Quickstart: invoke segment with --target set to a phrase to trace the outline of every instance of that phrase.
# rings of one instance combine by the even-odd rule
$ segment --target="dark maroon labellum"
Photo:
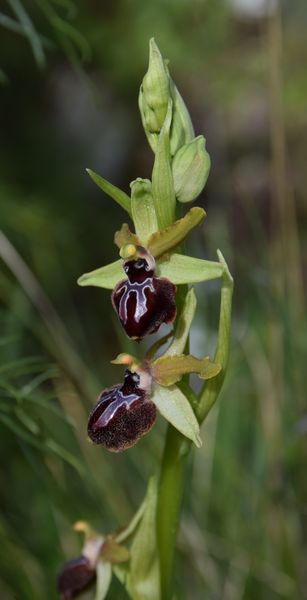
[[[112,303],[118,314],[120,321],[129,337],[140,340],[146,335],[156,332],[162,323],[171,323],[175,318],[176,314],[175,293],[177,287],[166,278],[158,277],[154,277],[154,267],[150,263],[150,259],[142,258],[136,260],[126,260],[124,263],[124,270],[129,278],[118,283],[113,292],[112,297]],[[152,257],[152,263],[154,266],[154,260]]]
[[[101,444],[111,451],[117,452],[128,448],[134,445],[138,440],[142,436],[150,430],[154,424],[156,419],[156,408],[152,401],[148,398],[144,390],[139,387],[140,379],[139,375],[126,369],[124,383],[116,385],[102,392],[90,415],[88,423],[88,434],[91,440],[97,444]]]
[[[64,565],[58,577],[58,590],[61,596],[61,600],[69,600],[74,597],[92,583],[96,576],[95,570],[91,568],[89,561],[86,557],[81,555],[80,557],[71,560]]]

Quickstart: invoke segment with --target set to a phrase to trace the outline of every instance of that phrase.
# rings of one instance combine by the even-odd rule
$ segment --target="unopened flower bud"
[[[200,194],[204,187],[208,177],[210,166],[210,158],[205,148],[205,138],[202,136],[198,136],[190,142],[181,147],[175,155],[172,165],[174,185],[177,200],[183,203],[191,202]]]
[[[159,133],[162,127],[167,111],[168,103],[170,95],[169,88],[169,77],[168,70],[154,39],[150,39],[150,44],[149,63],[148,70],[143,79],[140,94],[140,106],[144,128],[150,133]]]
[[[155,422],[156,418],[156,408],[152,401],[148,398],[148,390],[141,387],[143,378],[137,373],[133,373],[126,369],[124,383],[116,385],[109,389],[103,391],[98,398],[98,400],[90,415],[88,423],[88,434],[90,438],[94,443],[102,445],[108,449],[115,452],[127,449],[132,446],[146,433],[151,429]],[[144,388],[147,387],[148,379],[147,375],[143,380],[147,382]]]
[[[128,336],[136,340],[140,340],[147,335],[156,332],[162,323],[171,323],[175,318],[176,314],[175,293],[177,287],[166,278],[160,277],[155,277],[154,273],[155,267],[155,260],[150,254],[145,252],[135,260],[124,260],[124,269],[127,275],[128,279],[119,282],[115,288],[112,295],[112,303]]]

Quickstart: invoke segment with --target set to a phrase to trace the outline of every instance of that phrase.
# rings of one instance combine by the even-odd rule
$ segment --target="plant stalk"
[[[183,488],[187,458],[191,446],[190,442],[171,425],[169,425],[167,432],[161,468],[158,497],[157,516],[157,531],[160,565],[161,591],[161,600],[170,600],[172,593],[172,585],[176,540],[181,508],[183,492]]]
[[[161,467],[158,492],[157,517],[157,533],[160,568],[161,594],[161,600],[169,600],[172,595],[176,542],[182,502],[186,462],[191,446],[190,441],[171,425],[169,423],[167,431]],[[180,286],[178,290],[176,299],[177,305],[177,315],[181,313],[188,288],[185,286]],[[192,391],[188,384],[189,377],[185,376],[179,386],[186,385],[183,391],[192,403],[188,393]],[[186,344],[185,352],[189,351],[189,337]]]
[[[161,600],[170,600],[172,595],[172,586],[176,540],[182,502],[186,464],[191,445],[189,441],[169,424],[167,432],[161,469],[158,494],[157,517],[157,534],[160,564]],[[219,328],[215,360],[221,364],[222,369],[220,374],[215,378],[206,382],[196,405],[196,396],[184,379],[179,386],[184,386],[184,391],[195,411],[200,424],[203,422],[219,395],[225,376],[229,354],[232,297],[233,289],[233,281],[226,264],[220,252],[219,259],[225,268],[222,280]]]

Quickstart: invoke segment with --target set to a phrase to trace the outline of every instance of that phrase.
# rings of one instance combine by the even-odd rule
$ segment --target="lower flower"
[[[69,600],[88,587],[96,578],[96,568],[92,566],[90,560],[82,555],[69,561],[64,565],[58,576],[58,590],[62,600]]]
[[[94,443],[103,445],[109,450],[116,452],[127,449],[135,444],[139,438],[148,432],[153,426],[156,420],[157,411],[155,405],[149,398],[146,390],[141,388],[140,378],[139,374],[126,370],[123,384],[118,384],[102,392],[99,397],[89,417],[88,426],[88,434],[90,438]]]

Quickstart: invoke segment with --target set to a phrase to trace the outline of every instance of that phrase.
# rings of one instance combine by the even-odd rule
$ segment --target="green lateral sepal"
[[[176,285],[201,282],[219,278],[222,276],[224,269],[221,263],[213,261],[209,261],[174,253],[169,256],[167,255],[163,256],[157,264],[158,275],[167,278]]]
[[[80,286],[94,286],[103,288],[108,289],[114,289],[118,281],[123,280],[127,278],[123,270],[123,262],[120,258],[119,260],[82,275],[79,278],[77,282]]]

